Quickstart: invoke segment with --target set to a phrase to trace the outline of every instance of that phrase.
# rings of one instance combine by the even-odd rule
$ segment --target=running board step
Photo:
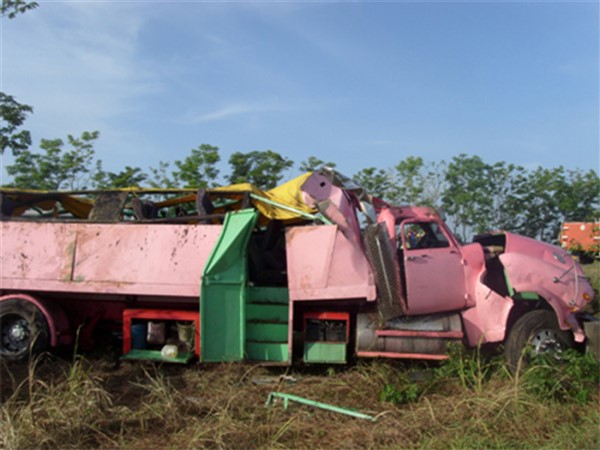
[[[375,333],[377,337],[412,337],[431,338],[454,339],[461,339],[464,337],[464,333],[460,331],[430,331],[408,330],[376,330]]]
[[[445,354],[429,354],[407,353],[386,352],[370,351],[361,351],[357,352],[357,357],[374,358],[379,358],[408,359],[431,360],[445,360],[449,359],[449,356]]]

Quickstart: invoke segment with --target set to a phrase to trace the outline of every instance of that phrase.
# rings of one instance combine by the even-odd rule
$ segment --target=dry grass
[[[3,367],[3,397],[0,447],[8,449],[41,448],[378,448],[600,448],[600,418],[597,383],[583,403],[567,396],[560,399],[543,398],[528,388],[527,379],[514,379],[497,363],[482,362],[471,354],[461,354],[441,368],[372,361],[348,367],[298,369],[291,371],[240,364],[195,365],[183,367],[128,362],[116,368],[103,359],[68,361],[46,356],[27,367]],[[291,402],[287,410],[279,403],[267,409],[265,402],[270,391],[280,391],[378,416],[377,422],[358,419]],[[290,382],[281,375],[292,376],[296,382]]]

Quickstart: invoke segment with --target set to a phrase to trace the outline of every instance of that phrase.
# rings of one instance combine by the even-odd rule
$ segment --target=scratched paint
[[[117,294],[198,296],[202,270],[207,259],[216,242],[221,230],[221,225],[153,225],[126,223],[115,224],[2,222],[3,248],[1,259],[3,289],[38,290],[76,292],[100,292]]]

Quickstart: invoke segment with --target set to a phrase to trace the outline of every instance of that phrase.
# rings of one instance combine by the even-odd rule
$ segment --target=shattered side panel
[[[291,300],[312,300],[362,298],[372,300],[376,299],[375,286],[368,262],[361,248],[347,239],[336,225],[329,226],[314,226],[294,227],[287,230],[286,235],[289,289]]]
[[[2,289],[29,291],[42,291],[177,296],[199,296],[200,284],[202,269],[219,236],[222,227],[218,225],[160,225],[2,222],[3,247],[2,252]]]
[[[479,280],[482,275],[482,273],[485,269],[484,254],[482,247],[476,243],[472,243],[461,247],[462,262],[465,268],[465,283],[467,300],[466,305],[468,307],[474,306],[479,295],[478,290]]]
[[[487,286],[478,281],[475,286],[475,294],[477,301],[476,306],[468,309],[461,313],[466,334],[469,345],[473,347],[482,344],[490,342],[500,342],[504,340],[505,336],[508,317],[514,301],[508,297],[504,297],[495,292]]]

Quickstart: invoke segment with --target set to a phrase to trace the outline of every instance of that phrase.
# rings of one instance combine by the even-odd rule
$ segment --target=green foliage
[[[472,389],[479,393],[483,391],[485,383],[499,366],[499,361],[494,359],[486,360],[481,354],[481,350],[479,347],[475,350],[468,350],[461,344],[457,344],[448,346],[449,359],[443,362],[435,372],[436,379],[458,379],[463,387],[467,389]]]
[[[13,164],[6,166],[7,173],[13,177],[12,186],[25,189],[58,190],[63,189],[74,190],[87,188],[90,181],[90,169],[94,156],[93,142],[99,137],[99,131],[85,132],[78,138],[68,135],[68,141],[69,149],[64,149],[64,142],[60,139],[42,139],[40,146],[41,153],[35,153],[25,148],[17,154]]]
[[[425,189],[425,181],[422,172],[424,165],[424,160],[420,157],[409,156],[404,160],[400,161],[394,168],[396,177],[398,181],[396,185],[395,199],[398,204],[415,204],[420,203],[419,201]]]
[[[558,358],[551,355],[541,355],[536,358],[534,363],[521,376],[521,384],[525,390],[543,401],[554,400],[561,402],[574,401],[580,404],[584,404],[590,401],[600,382],[600,364],[594,356],[590,353],[582,355],[573,350],[567,350]]]
[[[420,157],[410,156],[399,162],[393,169],[394,187],[390,192],[389,200],[396,204],[423,205],[435,207],[439,207],[446,182],[445,178],[446,176],[447,165],[445,161],[435,162],[426,162]]]
[[[467,241],[467,232],[473,230],[477,233],[485,231],[489,224],[489,218],[492,213],[492,205],[490,201],[492,187],[489,181],[490,166],[483,161],[479,156],[469,156],[462,154],[453,158],[449,164],[446,174],[447,187],[443,196],[443,205],[446,212],[452,216],[460,232],[463,241]]]
[[[0,154],[4,154],[4,152],[7,148],[11,150],[13,155],[17,155],[20,151],[27,149],[31,144],[31,139],[30,132],[26,130],[18,130],[23,124],[28,114],[32,113],[33,109],[31,106],[22,104],[16,101],[13,96],[0,92]],[[37,2],[27,2],[23,0],[2,0],[0,7],[0,20],[4,18],[13,19],[19,14],[38,7]]]
[[[150,187],[155,188],[176,188],[180,186],[177,181],[172,174],[169,174],[168,171],[170,164],[167,162],[159,161],[159,166],[156,168],[152,167],[148,170],[150,170],[150,175],[148,178],[148,183]]]
[[[384,170],[373,167],[369,167],[361,170],[352,177],[354,181],[370,194],[382,199],[389,199],[394,185],[391,178],[388,173]]]
[[[248,182],[253,184],[262,189],[270,189],[275,187],[283,177],[284,172],[288,169],[292,167],[294,163],[290,160],[271,150],[264,151],[252,151],[247,153],[235,152],[230,156],[229,161],[231,172],[227,179],[229,183],[234,184]]]
[[[314,156],[309,156],[307,160],[300,163],[299,168],[301,172],[310,172],[315,170],[323,166],[332,168],[336,167],[336,164],[332,162],[326,162]]]
[[[386,384],[379,395],[379,400],[382,402],[389,402],[395,405],[398,405],[417,402],[420,398],[423,390],[419,385],[413,382],[407,381],[407,382],[396,384]]]
[[[218,147],[213,146],[206,144],[202,144],[196,149],[192,149],[191,154],[182,161],[175,161],[174,164],[177,168],[173,173],[174,180],[178,186],[182,186],[186,188],[197,188],[214,187],[219,171],[215,166],[220,160],[219,151]]]
[[[13,97],[0,91],[0,154],[3,154],[6,149],[10,149],[15,156],[21,151],[26,150],[31,144],[31,139],[30,132],[26,130],[19,130],[27,117],[27,114],[34,112],[31,106],[18,103]]]
[[[104,171],[102,168],[102,161],[98,160],[96,163],[96,170],[93,177],[93,185],[94,189],[122,188],[129,187],[139,187],[147,179],[147,175],[138,167],[133,167],[127,166],[121,171],[116,173],[108,171]]]
[[[19,14],[21,14],[33,9],[37,8],[39,6],[37,2],[27,2],[23,0],[2,0],[2,3],[0,7],[0,17],[4,18],[13,19]]]

